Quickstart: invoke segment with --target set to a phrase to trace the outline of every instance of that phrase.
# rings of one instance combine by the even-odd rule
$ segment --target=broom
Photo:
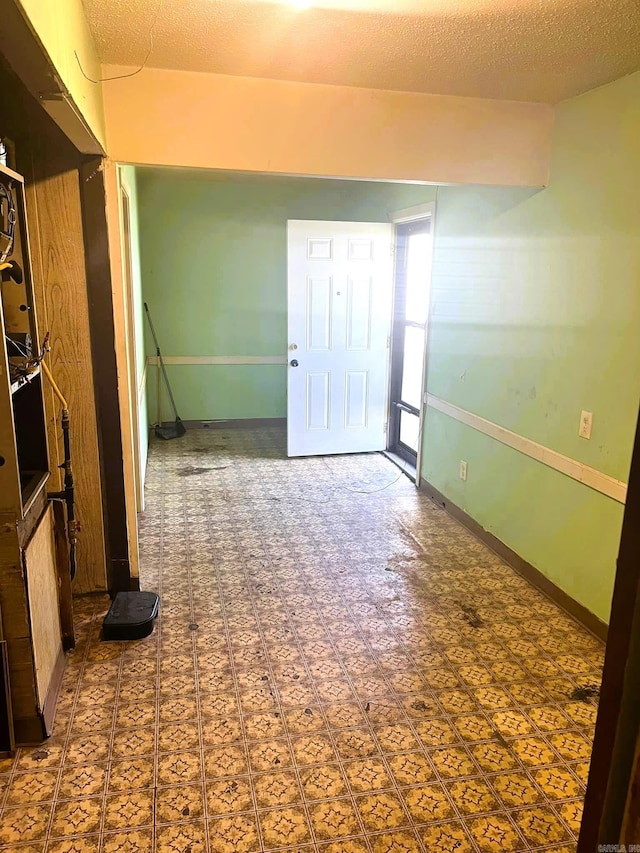
[[[157,366],[162,372],[175,417],[175,421],[173,425],[163,426],[158,415],[158,422],[155,426],[155,435],[159,438],[165,440],[169,440],[183,436],[186,432],[186,429],[178,414],[177,409],[158,342],[147,303],[144,301],[144,307],[151,331],[156,350]],[[158,382],[158,413],[160,410],[160,396],[161,386]]]

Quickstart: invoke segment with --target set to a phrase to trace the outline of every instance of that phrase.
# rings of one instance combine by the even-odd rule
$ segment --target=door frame
[[[582,819],[577,849],[578,853],[592,853],[599,844],[604,846],[638,842],[637,836],[632,838],[637,810],[637,782],[638,776],[637,751],[640,740],[640,700],[637,687],[640,676],[640,523],[640,418],[637,423],[618,556],[597,717]]]
[[[138,368],[135,337],[135,309],[133,295],[133,255],[131,201],[131,192],[120,169],[118,169],[119,211],[121,222],[121,241],[123,284],[125,297],[124,316],[127,356],[127,363],[129,372],[131,424],[133,442],[133,474],[136,508],[136,512],[144,511],[144,487],[140,459],[140,413],[138,380]]]
[[[427,320],[425,328],[425,344],[423,356],[422,383],[423,393],[420,407],[415,485],[419,488],[421,481],[421,466],[423,454],[423,435],[426,412],[426,390],[427,369],[431,319],[431,292],[433,273],[433,255],[436,214],[436,201],[433,201],[392,212],[389,217],[394,226],[394,264],[393,299],[391,319],[390,339],[393,335],[393,327],[395,312],[396,281],[398,257],[397,249],[397,231],[399,225],[426,220],[430,221],[429,240],[431,262],[427,277],[429,292],[429,303]],[[389,360],[388,375],[389,379],[387,417],[387,440],[389,440],[390,432],[389,426],[391,418],[391,390],[392,356],[391,347],[389,347]]]

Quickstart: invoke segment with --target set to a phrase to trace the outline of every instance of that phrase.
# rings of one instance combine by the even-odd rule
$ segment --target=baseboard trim
[[[245,418],[247,419],[193,420],[184,420],[182,422],[187,430],[191,430],[208,429],[212,430],[229,429],[241,429],[267,427],[282,427],[286,426],[286,418]],[[166,421],[161,425],[166,426],[172,426],[174,421]],[[149,429],[153,436],[154,424]]]
[[[481,525],[428,482],[422,479],[419,489],[427,495],[498,555],[517,572],[598,638],[606,642],[608,629],[607,624],[570,596],[494,535],[485,529]]]
[[[50,736],[52,732],[54,723],[57,703],[66,664],[66,657],[63,648],[61,647],[55,664],[50,683],[43,705],[42,715],[46,736]]]

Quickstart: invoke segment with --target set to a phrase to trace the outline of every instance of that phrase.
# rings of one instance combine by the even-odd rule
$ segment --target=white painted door
[[[391,224],[289,220],[288,229],[288,456],[299,456],[349,453],[383,450],[386,445],[387,396],[393,260],[392,255],[393,233]]]

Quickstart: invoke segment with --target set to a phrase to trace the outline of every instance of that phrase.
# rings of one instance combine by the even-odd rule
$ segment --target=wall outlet
[[[593,413],[583,410],[581,413],[579,431],[579,436],[585,439],[590,439],[592,431]]]
[[[466,481],[467,479],[467,462],[462,460],[460,462],[460,470],[459,474],[461,480]]]

